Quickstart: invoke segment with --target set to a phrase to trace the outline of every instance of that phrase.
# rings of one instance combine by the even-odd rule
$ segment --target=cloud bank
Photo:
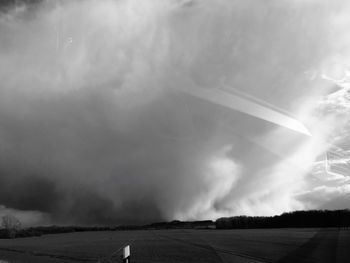
[[[341,129],[345,129],[348,119],[344,114],[326,113],[321,98],[331,99],[328,94],[335,84],[321,76],[337,78],[343,69],[335,70],[340,63],[338,51],[343,51],[346,40],[342,34],[348,21],[340,19],[344,8],[337,3],[329,6],[328,1],[236,1],[119,0],[79,0],[73,1],[43,1],[6,8],[0,15],[0,193],[1,213],[15,211],[27,223],[94,224],[142,223],[158,220],[215,218],[219,216],[236,214],[269,215],[295,209],[323,206],[322,202],[311,202],[300,197],[302,192],[312,190],[309,179],[315,159],[329,148],[329,136]],[[284,109],[295,115],[310,128],[314,137],[308,138],[286,129],[187,95],[182,91],[190,85],[201,88],[231,87]],[[332,192],[320,187],[314,191]]]

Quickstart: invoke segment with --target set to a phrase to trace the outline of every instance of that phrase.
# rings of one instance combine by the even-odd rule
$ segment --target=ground
[[[0,240],[0,262],[20,263],[89,262],[120,262],[120,248],[130,243],[133,263],[159,262],[204,263],[216,262],[221,263],[231,262],[240,263],[274,262],[278,263],[313,262],[321,263],[332,262],[339,262],[343,263],[350,262],[350,229],[276,229],[224,230],[152,230],[128,231],[84,232],[49,235],[38,237],[23,238],[10,240]]]

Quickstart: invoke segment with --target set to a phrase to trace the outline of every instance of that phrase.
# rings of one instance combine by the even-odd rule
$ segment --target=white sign
[[[130,247],[128,244],[127,246],[123,248],[123,259],[128,258],[130,255]]]

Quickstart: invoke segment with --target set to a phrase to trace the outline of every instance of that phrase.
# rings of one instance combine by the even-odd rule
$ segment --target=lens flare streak
[[[193,86],[187,89],[180,89],[184,92],[192,96],[217,104],[255,117],[278,125],[289,129],[308,136],[312,136],[311,135],[310,131],[306,128],[304,124],[294,118],[272,108],[261,104],[251,100],[253,99],[244,98],[241,96],[230,93],[221,89],[211,88],[213,89],[203,88],[198,88]]]

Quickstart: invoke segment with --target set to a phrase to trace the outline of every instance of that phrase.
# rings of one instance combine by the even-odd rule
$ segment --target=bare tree
[[[21,223],[19,219],[12,215],[6,215],[2,217],[1,224],[2,228],[6,231],[9,238],[14,238],[16,234],[21,228]]]

